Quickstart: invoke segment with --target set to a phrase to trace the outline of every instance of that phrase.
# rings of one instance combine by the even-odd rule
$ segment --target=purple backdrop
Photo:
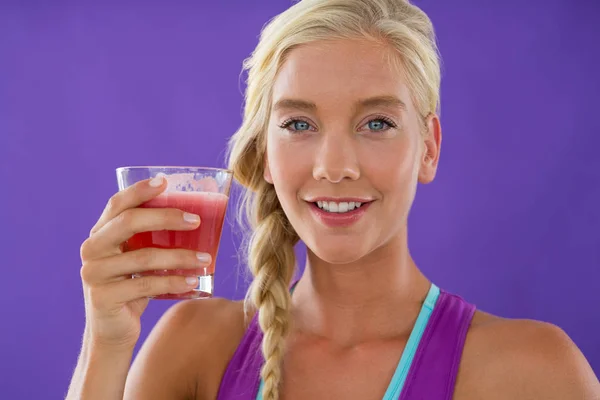
[[[65,393],[79,349],[84,317],[79,271],[79,248],[116,186],[114,168],[124,165],[170,164],[223,166],[226,138],[240,125],[242,101],[239,74],[242,60],[252,51],[263,23],[289,5],[289,0],[229,1],[217,2],[109,2],[90,4],[59,2],[0,2],[0,211],[2,270],[0,285],[2,328],[0,332],[0,395],[9,399],[60,398]],[[444,62],[442,96],[443,150],[439,176],[434,184],[420,188],[410,221],[412,251],[420,267],[440,286],[460,294],[486,311],[506,316],[546,320],[561,326],[579,345],[598,374],[600,370],[600,326],[597,294],[600,290],[600,174],[598,105],[599,24],[600,2],[588,0],[505,1],[501,2],[417,0],[436,25]],[[218,261],[216,294],[240,299],[246,286],[236,256],[238,240],[230,206]],[[171,302],[154,301],[144,316],[144,337]]]

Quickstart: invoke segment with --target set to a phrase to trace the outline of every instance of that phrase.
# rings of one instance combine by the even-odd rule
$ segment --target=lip
[[[360,208],[343,213],[333,213],[327,212],[319,208],[315,203],[317,201],[347,201],[364,202],[359,199],[350,200],[346,199],[341,200],[339,199],[333,200],[330,198],[319,198],[312,202],[308,202],[309,207],[318,220],[327,226],[332,227],[347,227],[356,223],[366,212],[372,203],[374,201],[368,201],[363,203]]]

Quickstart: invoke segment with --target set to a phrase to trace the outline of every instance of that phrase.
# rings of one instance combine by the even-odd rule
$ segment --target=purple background
[[[217,2],[162,1],[137,2],[0,2],[0,242],[1,266],[0,393],[4,399],[61,398],[65,392],[78,354],[84,319],[79,272],[79,248],[109,198],[117,189],[114,168],[124,165],[223,165],[226,138],[239,126],[242,105],[241,60],[252,51],[263,23],[291,4],[286,0]],[[501,1],[416,1],[431,17],[437,29],[444,65],[442,96],[443,150],[439,176],[434,184],[420,188],[410,220],[411,248],[420,267],[439,285],[462,296],[487,311],[505,316],[546,320],[561,326],[583,350],[598,375],[600,371],[600,326],[597,294],[600,290],[600,146],[598,51],[600,2],[589,0]],[[218,261],[216,295],[241,299],[246,285],[236,254],[238,240],[230,207]],[[144,337],[171,302],[153,301],[144,317]]]

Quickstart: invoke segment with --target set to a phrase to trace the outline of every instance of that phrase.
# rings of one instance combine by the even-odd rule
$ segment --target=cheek
[[[298,191],[306,180],[308,172],[310,178],[312,169],[311,164],[312,160],[308,158],[303,146],[298,146],[278,138],[271,136],[267,148],[267,155],[269,162],[269,167],[274,185],[282,202],[291,195],[295,196]]]
[[[362,153],[360,158],[361,162],[362,175],[379,191],[388,193],[400,190],[405,190],[412,181],[416,179],[415,170],[418,167],[416,145],[409,140],[399,140],[379,144],[365,149]]]

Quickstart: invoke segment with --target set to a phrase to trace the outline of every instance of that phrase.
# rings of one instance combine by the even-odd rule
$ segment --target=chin
[[[347,240],[347,237],[340,237],[336,239],[313,240],[310,246],[307,243],[307,246],[311,252],[321,260],[327,263],[337,265],[349,264],[357,261],[366,256],[369,252],[364,244],[357,244]]]

